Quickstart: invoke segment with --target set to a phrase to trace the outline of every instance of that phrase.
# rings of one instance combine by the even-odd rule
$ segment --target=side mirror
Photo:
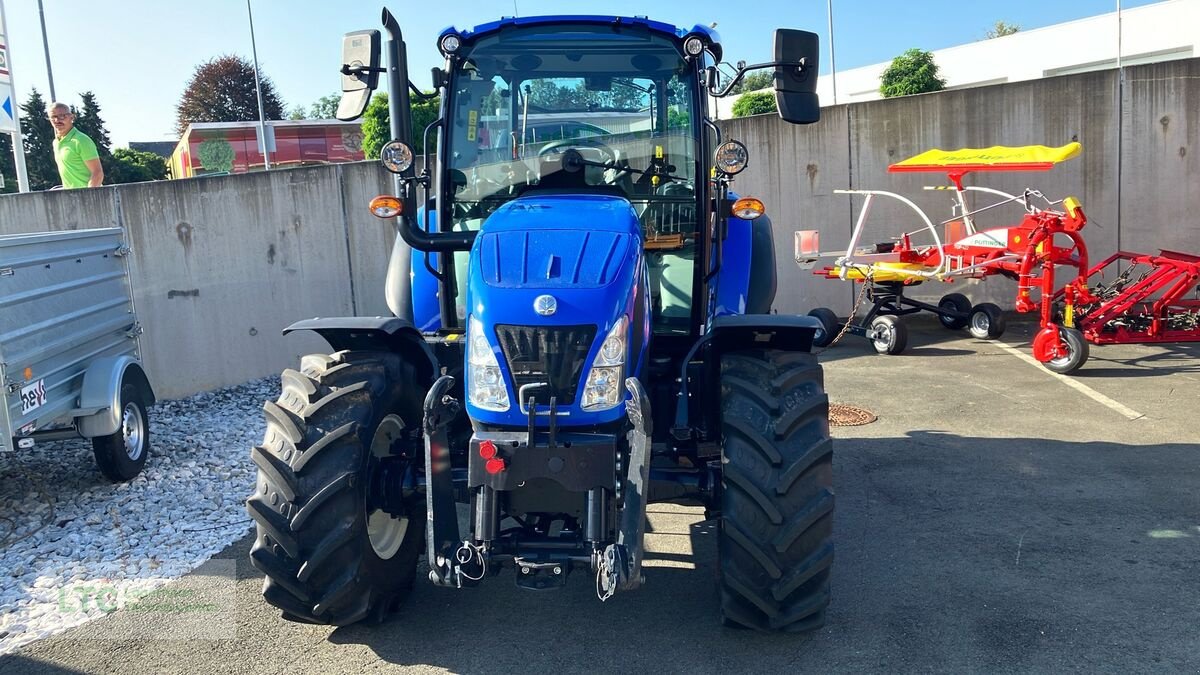
[[[819,38],[815,33],[791,29],[777,29],[775,36],[775,61],[786,65],[776,66],[774,80],[778,113],[787,122],[798,124],[810,124],[818,121],[820,117],[819,101],[816,91],[818,70]]]
[[[371,94],[378,86],[380,67],[381,39],[379,30],[368,30],[348,33],[344,37],[343,47],[342,84],[342,95],[336,113],[337,119],[345,121],[355,120],[362,115],[369,102]]]

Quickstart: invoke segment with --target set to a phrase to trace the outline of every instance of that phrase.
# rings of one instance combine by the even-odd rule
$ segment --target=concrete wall
[[[794,230],[819,229],[825,251],[845,247],[862,200],[832,193],[836,188],[878,188],[906,194],[938,219],[950,217],[947,194],[921,191],[922,184],[943,184],[943,175],[887,174],[886,165],[933,147],[1083,143],[1083,155],[1047,173],[972,175],[972,181],[1012,192],[1029,186],[1053,199],[1077,195],[1091,219],[1085,234],[1096,261],[1116,250],[1200,249],[1200,58],[1125,69],[1124,87],[1112,71],[826,108],[819,124],[792,127],[772,115],[722,122],[725,135],[747,143],[752,163],[735,184],[739,192],[763,198],[774,221],[779,285],[776,308],[780,313],[804,313],[819,305],[847,314],[855,295],[852,285],[818,278],[792,262]],[[126,227],[135,252],[131,264],[148,370],[160,395],[172,397],[237,383],[295,366],[301,354],[325,349],[320,339],[302,334],[281,338],[280,329],[294,321],[315,316],[387,314],[383,288],[387,257],[395,237],[389,225],[369,215],[365,207],[371,197],[389,189],[389,175],[373,162],[240,175],[0,197],[0,234],[120,225]],[[931,299],[955,289],[1011,307],[1012,283],[991,278],[982,284],[924,284],[914,294]],[[916,228],[912,214],[882,205],[872,215],[874,242]]]

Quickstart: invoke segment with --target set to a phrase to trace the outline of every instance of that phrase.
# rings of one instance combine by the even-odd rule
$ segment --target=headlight
[[[392,140],[387,143],[381,148],[380,155],[381,161],[387,170],[395,174],[400,174],[406,171],[412,166],[414,157],[412,149],[400,140]]]
[[[510,406],[506,384],[503,379],[495,353],[485,334],[481,323],[472,317],[469,321],[467,354],[469,367],[467,387],[469,400],[473,405],[486,410],[501,412],[508,410]]]
[[[704,50],[704,43],[701,38],[694,36],[690,36],[684,40],[684,50],[687,55],[693,57],[699,56]]]
[[[461,46],[461,39],[459,35],[452,33],[446,34],[448,35],[443,36],[440,42],[440,50],[447,55],[457,52]]]
[[[628,350],[628,332],[629,322],[627,317],[621,316],[605,338],[593,362],[585,382],[581,406],[585,410],[607,410],[619,405],[622,401],[625,358]]]
[[[745,145],[738,141],[732,140],[721,144],[715,152],[715,165],[717,170],[727,175],[736,175],[745,169],[748,163],[748,151]]]

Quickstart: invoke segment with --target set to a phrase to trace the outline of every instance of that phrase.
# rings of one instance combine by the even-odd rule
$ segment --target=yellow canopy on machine
[[[970,171],[1029,171],[1048,170],[1058,163],[1074,158],[1080,154],[1082,147],[1077,141],[1060,147],[1051,147],[1040,145],[1014,147],[998,146],[983,149],[967,148],[950,151],[933,149],[889,166],[889,172],[945,172],[964,173]]]

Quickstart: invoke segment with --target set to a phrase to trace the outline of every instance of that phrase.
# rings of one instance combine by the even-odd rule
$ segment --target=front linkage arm
[[[622,517],[616,543],[608,545],[601,555],[597,567],[597,594],[602,601],[607,600],[618,590],[626,591],[638,588],[645,581],[641,575],[648,496],[650,458],[650,440],[652,432],[651,414],[648,397],[640,382],[634,378],[628,378],[625,384],[632,397],[625,402],[631,429],[626,433],[629,446],[628,472],[623,491]]]
[[[435,382],[425,398],[423,426],[425,445],[427,524],[426,532],[428,562],[430,569],[430,579],[435,585],[460,586],[460,581],[454,553],[461,542],[453,490],[452,468],[447,427],[459,412],[461,404],[449,394],[455,382],[453,377],[444,375]]]

